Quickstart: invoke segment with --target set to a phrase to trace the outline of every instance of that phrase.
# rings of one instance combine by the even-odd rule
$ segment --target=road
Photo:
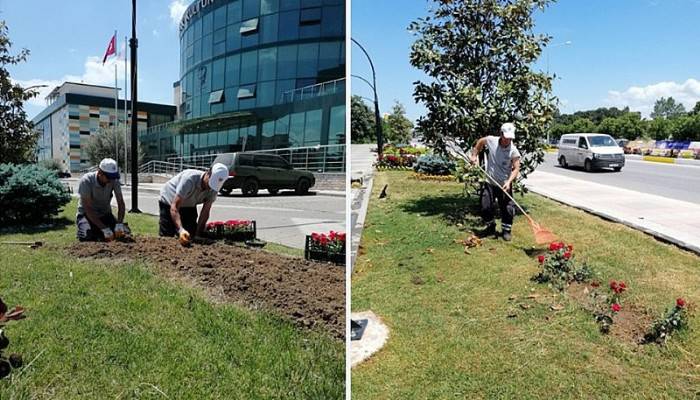
[[[556,154],[548,153],[545,157],[545,163],[537,167],[537,171],[543,171],[573,178],[640,192],[662,196],[667,198],[700,204],[700,167],[683,165],[658,163],[627,158],[625,167],[618,173],[606,170],[588,173],[581,169],[566,169],[559,167],[556,158]]]

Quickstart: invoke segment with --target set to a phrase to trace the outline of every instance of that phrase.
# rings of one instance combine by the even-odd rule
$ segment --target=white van
[[[560,165],[565,168],[571,166],[583,167],[586,171],[590,172],[594,169],[607,168],[612,168],[615,172],[620,171],[625,164],[624,152],[612,137],[605,134],[585,133],[563,134],[559,143],[557,158]]]

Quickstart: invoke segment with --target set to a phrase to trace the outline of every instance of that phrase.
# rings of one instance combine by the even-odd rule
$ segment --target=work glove
[[[112,241],[114,238],[114,234],[112,230],[108,227],[105,227],[102,231],[105,241]]]
[[[114,234],[116,238],[121,238],[125,236],[126,232],[124,225],[122,223],[118,223],[115,227]]]
[[[190,244],[190,240],[191,240],[189,232],[183,228],[180,228],[178,232],[180,244],[184,246]]]

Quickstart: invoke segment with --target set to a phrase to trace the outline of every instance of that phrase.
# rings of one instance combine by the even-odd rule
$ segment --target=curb
[[[536,193],[546,198],[571,207],[582,210],[590,214],[592,214],[613,222],[622,224],[634,229],[641,231],[661,241],[675,245],[681,248],[695,253],[700,255],[700,246],[697,246],[672,237],[665,234],[643,226],[631,221],[626,220],[609,214],[604,212],[598,211],[585,206],[577,205],[566,202],[546,193],[543,193],[535,189],[527,188],[532,192]]]
[[[328,191],[320,190],[318,191],[311,191],[309,192],[319,196],[338,197],[345,197],[345,191]],[[160,195],[160,189],[146,188],[140,188],[137,190],[141,193],[156,194]],[[122,187],[122,190],[125,191],[130,192],[130,187]]]

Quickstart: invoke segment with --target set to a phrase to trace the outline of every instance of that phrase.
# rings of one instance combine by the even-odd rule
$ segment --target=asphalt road
[[[548,153],[545,157],[545,163],[539,166],[536,170],[567,176],[574,178],[636,191],[652,194],[696,204],[700,204],[700,167],[692,166],[649,162],[627,158],[625,166],[619,173],[611,170],[605,170],[588,173],[581,169],[561,168],[556,161],[556,154]]]

